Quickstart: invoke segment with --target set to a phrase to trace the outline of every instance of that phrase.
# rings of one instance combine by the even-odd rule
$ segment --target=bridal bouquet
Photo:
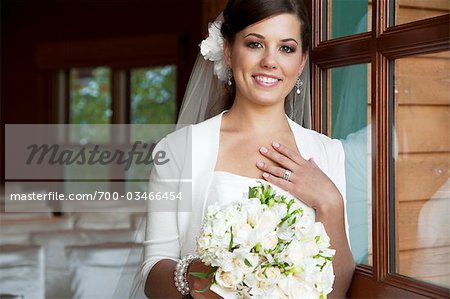
[[[225,298],[325,298],[331,292],[334,279],[332,260],[336,250],[330,249],[329,238],[325,231],[323,224],[306,215],[298,201],[277,194],[270,185],[261,183],[261,186],[249,187],[248,198],[243,198],[229,206],[222,207],[217,204],[209,206],[197,245],[201,260],[212,267],[213,284],[210,289]]]

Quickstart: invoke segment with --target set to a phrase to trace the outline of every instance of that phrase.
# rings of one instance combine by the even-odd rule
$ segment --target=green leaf
[[[208,273],[208,277],[215,273],[217,271],[218,267],[212,267],[212,268]]]
[[[206,279],[207,278],[210,276],[210,273],[200,272],[190,272],[189,274],[194,277]]]
[[[209,290],[212,285],[214,282],[211,282],[205,289],[201,290],[195,290],[195,292],[199,293],[203,293]]]
[[[248,198],[255,198],[257,197],[257,193],[256,188],[258,187],[249,187]]]
[[[233,233],[233,229],[231,226],[231,230],[230,232],[231,236],[229,244],[229,250],[231,251],[233,247],[233,237],[234,239]]]
[[[252,264],[247,260],[249,259],[244,259],[245,266],[246,265],[249,267],[253,267]]]
[[[288,204],[287,206],[287,210],[289,213],[290,208],[293,204],[295,201],[295,199],[291,199]]]

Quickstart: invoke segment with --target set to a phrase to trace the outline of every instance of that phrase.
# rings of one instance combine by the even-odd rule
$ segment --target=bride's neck
[[[236,102],[224,116],[223,127],[228,130],[246,132],[257,134],[261,133],[263,134],[267,134],[271,132],[279,132],[288,128],[289,126],[285,115],[284,106],[276,106],[250,107],[247,105],[240,105]]]

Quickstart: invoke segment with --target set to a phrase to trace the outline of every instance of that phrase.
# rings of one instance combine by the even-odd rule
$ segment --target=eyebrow
[[[262,35],[255,33],[251,33],[247,34],[244,38],[245,38],[249,36],[254,36],[263,40],[265,40],[265,37]],[[292,38],[286,38],[288,39],[283,39],[280,41],[285,42],[292,41],[296,43],[297,45],[298,43],[298,41],[296,39]]]

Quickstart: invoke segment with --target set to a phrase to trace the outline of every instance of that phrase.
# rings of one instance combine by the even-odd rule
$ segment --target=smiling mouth
[[[253,77],[257,84],[263,86],[268,87],[272,87],[277,85],[281,80],[281,79],[270,77],[259,75],[254,75],[251,77]]]

